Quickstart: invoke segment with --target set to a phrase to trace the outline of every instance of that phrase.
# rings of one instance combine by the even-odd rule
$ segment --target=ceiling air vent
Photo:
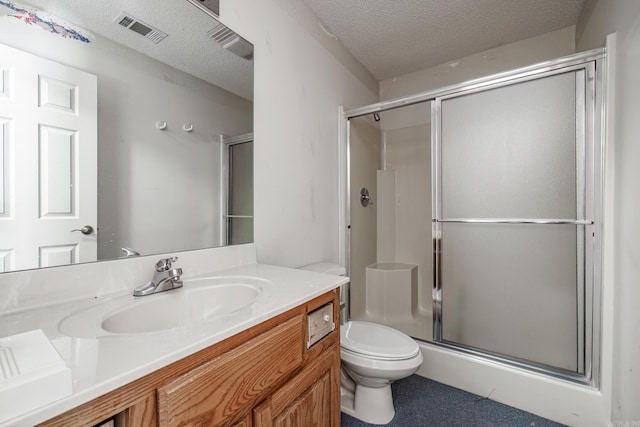
[[[223,24],[220,24],[208,31],[207,35],[224,48],[241,57],[249,60],[253,54],[253,45]]]
[[[142,22],[126,12],[121,13],[112,21],[126,28],[139,34],[155,43],[158,43],[168,36],[167,34],[152,27],[147,24]]]

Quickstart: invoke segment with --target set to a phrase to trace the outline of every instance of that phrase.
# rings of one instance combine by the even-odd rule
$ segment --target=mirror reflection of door
[[[228,180],[227,191],[226,234],[227,244],[236,244],[249,243],[253,241],[253,133],[224,140],[227,153],[227,160]]]
[[[8,271],[69,264],[96,260],[97,246],[96,226],[97,222],[97,80],[95,76],[0,44],[0,271]]]

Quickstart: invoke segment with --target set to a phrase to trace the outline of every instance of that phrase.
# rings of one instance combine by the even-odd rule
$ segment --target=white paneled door
[[[0,271],[8,271],[68,264],[96,260],[97,248],[97,77],[93,75],[0,44]]]

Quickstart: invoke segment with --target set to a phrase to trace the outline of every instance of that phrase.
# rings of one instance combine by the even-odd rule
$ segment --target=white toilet
[[[416,372],[423,361],[423,356],[416,342],[404,333],[383,325],[369,322],[351,321],[341,325],[341,339],[340,344],[342,366],[341,381],[341,410],[351,416],[372,424],[387,424],[393,419],[395,412],[391,389],[392,382],[409,376]]]
[[[380,324],[358,321],[349,321],[340,325],[341,379],[341,408],[342,412],[371,424],[387,424],[393,419],[395,412],[391,388],[392,382],[409,376],[416,372],[424,360],[418,345],[411,337],[397,330]],[[344,268],[332,264],[323,263],[304,266],[303,269],[328,274],[345,275]],[[346,298],[347,292],[341,298]]]

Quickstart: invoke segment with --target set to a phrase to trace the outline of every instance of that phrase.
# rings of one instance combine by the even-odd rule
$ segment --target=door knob
[[[72,232],[76,232],[78,231],[85,235],[88,235],[93,234],[94,230],[94,228],[93,227],[89,225],[85,225],[80,229],[74,229],[70,231]]]

